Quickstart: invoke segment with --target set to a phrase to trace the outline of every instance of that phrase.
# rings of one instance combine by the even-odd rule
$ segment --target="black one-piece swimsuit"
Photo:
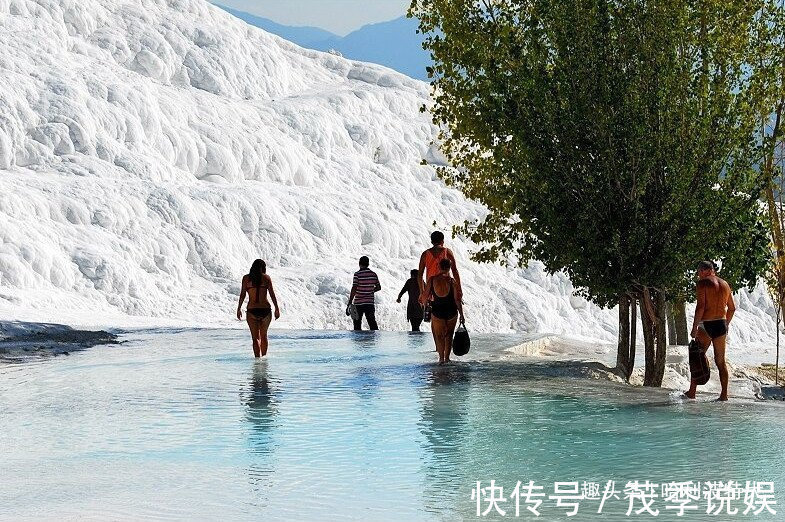
[[[433,296],[434,298],[431,305],[431,310],[432,316],[444,320],[448,320],[453,318],[458,314],[458,310],[453,293],[453,286],[451,281],[450,286],[450,290],[446,296],[438,296],[433,290]]]

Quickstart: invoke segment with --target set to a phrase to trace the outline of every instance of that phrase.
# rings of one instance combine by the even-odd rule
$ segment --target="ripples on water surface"
[[[326,332],[281,332],[273,334],[268,360],[253,361],[246,331],[159,330],[129,333],[123,345],[97,347],[68,356],[0,366],[0,448],[0,516],[4,519],[89,519],[448,520],[476,518],[471,493],[476,481],[494,480],[507,489],[531,479],[551,490],[554,481],[628,481],[774,480],[781,515],[732,518],[762,520],[784,519],[785,407],[751,402],[684,404],[664,391],[635,389],[603,382],[553,378],[553,366],[495,360],[501,348],[514,342],[509,337],[475,336],[472,355],[449,367],[437,367],[430,334]],[[628,520],[648,517],[625,517],[626,501],[606,505],[607,516],[593,514],[597,504],[585,500],[576,520]],[[565,511],[546,499],[539,520],[566,520]],[[670,513],[661,513],[657,520],[677,519]],[[532,520],[521,507],[521,520]],[[507,519],[515,519],[508,503]]]

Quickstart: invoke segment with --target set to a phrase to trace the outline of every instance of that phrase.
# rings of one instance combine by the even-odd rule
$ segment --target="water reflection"
[[[277,383],[270,375],[267,360],[254,360],[253,366],[247,389],[243,393],[244,400],[246,407],[246,419],[250,428],[248,434],[249,449],[251,462],[248,470],[253,490],[260,495],[263,500],[267,498],[269,492],[272,488],[272,482],[274,467],[273,457],[274,451],[273,436],[278,406],[277,389]]]
[[[371,408],[373,405],[373,400],[377,398],[380,384],[379,371],[376,367],[366,366],[359,366],[350,377],[346,383],[348,387],[356,393],[359,398],[363,400],[363,404]]]
[[[432,365],[427,366],[425,386],[420,390],[421,418],[418,426],[425,439],[424,479],[424,507],[428,512],[444,514],[458,503],[459,488],[455,484],[465,484],[467,479],[461,465],[465,461],[468,420],[468,402],[471,377],[471,370],[469,366],[452,364],[445,366]]]
[[[364,331],[352,331],[350,338],[353,344],[354,345],[362,350],[372,350],[377,347],[379,338],[377,331]]]
[[[406,346],[407,350],[413,353],[425,351],[434,351],[434,347],[430,333],[431,332],[420,331],[422,332],[407,332],[406,337]]]
[[[362,363],[353,370],[344,384],[352,390],[368,405],[377,395],[380,382],[378,375],[379,367],[375,364],[362,364],[366,361],[370,362],[375,360],[372,353],[377,351],[379,341],[377,332],[373,331],[353,331],[351,337],[352,342],[355,347],[365,354],[354,360]]]

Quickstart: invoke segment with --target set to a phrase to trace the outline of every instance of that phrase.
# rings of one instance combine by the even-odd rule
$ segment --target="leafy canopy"
[[[485,220],[458,228],[483,246],[474,256],[483,261],[539,259],[550,272],[564,270],[585,296],[602,305],[616,304],[620,295],[648,287],[682,295],[690,285],[695,262],[704,258],[723,260],[723,274],[734,286],[754,283],[765,266],[768,243],[763,212],[757,201],[762,179],[756,167],[761,150],[755,131],[766,106],[771,71],[760,66],[768,49],[761,40],[771,5],[764,0],[629,1],[615,0],[413,0],[409,14],[418,17],[433,59],[433,120],[442,130],[439,140],[452,166],[439,169],[443,179],[489,208]]]

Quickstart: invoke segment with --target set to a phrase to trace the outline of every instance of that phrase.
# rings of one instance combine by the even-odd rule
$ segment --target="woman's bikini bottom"
[[[252,309],[248,309],[247,312],[249,314],[260,320],[265,318],[271,314],[271,308],[256,308]]]

